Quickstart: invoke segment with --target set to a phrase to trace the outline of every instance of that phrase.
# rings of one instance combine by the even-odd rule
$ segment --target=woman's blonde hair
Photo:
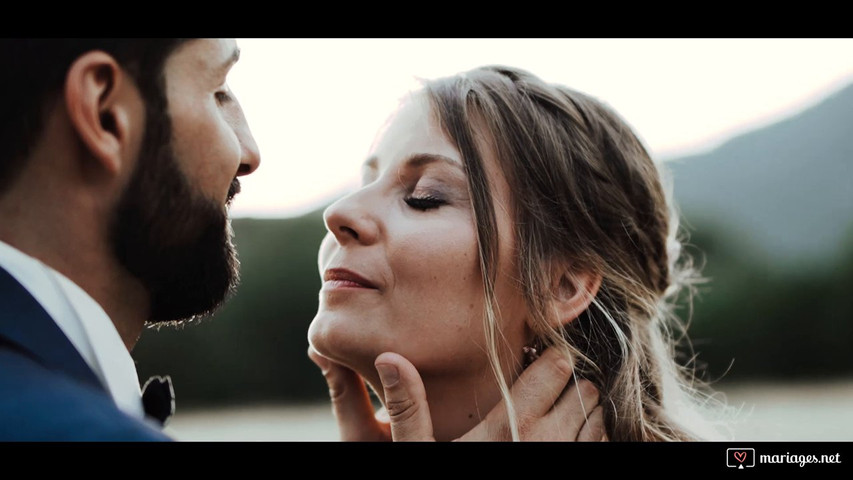
[[[424,89],[439,125],[463,156],[477,231],[481,272],[484,281],[486,341],[490,360],[508,410],[513,439],[520,438],[498,347],[501,337],[495,285],[498,251],[495,211],[478,141],[487,137],[513,194],[511,202],[517,254],[518,282],[528,307],[532,329],[546,348],[559,348],[572,358],[576,376],[592,380],[599,388],[608,438],[614,441],[694,440],[715,438],[716,431],[700,412],[711,400],[689,366],[677,364],[675,345],[686,339],[686,327],[673,312],[678,298],[690,300],[698,275],[679,242],[678,215],[656,165],[630,127],[617,114],[597,100],[563,86],[548,84],[524,70],[501,66],[481,67],[455,76],[424,82]],[[570,264],[575,271],[585,271],[602,276],[601,286],[587,311],[563,327],[550,309],[553,266]]]

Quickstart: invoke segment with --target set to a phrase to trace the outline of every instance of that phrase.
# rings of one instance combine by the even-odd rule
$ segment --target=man
[[[0,47],[2,111],[0,121],[0,358],[0,440],[169,440],[156,420],[145,414],[131,351],[146,324],[181,322],[213,312],[233,290],[239,277],[227,209],[240,187],[237,178],[257,170],[261,158],[240,106],[227,85],[226,76],[240,54],[235,41],[220,39],[1,39]],[[396,440],[428,438],[431,427],[420,378],[404,358],[390,357],[402,372],[399,382],[389,386],[409,414],[393,416],[386,432]],[[541,392],[559,392],[569,379],[564,359],[534,363],[516,389],[521,408],[535,406],[529,416],[543,417],[557,399]],[[342,369],[315,359],[324,368],[331,387],[353,391],[358,382]],[[369,416],[345,427],[349,439],[368,439],[371,429],[384,428]],[[365,413],[370,405],[365,395],[337,395],[336,412],[352,409]],[[470,438],[495,438],[503,428],[498,409]]]

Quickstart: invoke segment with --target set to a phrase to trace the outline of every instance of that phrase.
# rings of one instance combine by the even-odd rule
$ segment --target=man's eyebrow
[[[362,164],[362,168],[367,168],[373,170],[377,169],[378,163],[378,158],[375,156],[371,156]]]
[[[231,54],[216,70],[217,73],[223,73],[227,72],[229,68],[239,60],[240,56],[240,51],[239,47],[235,47]]]

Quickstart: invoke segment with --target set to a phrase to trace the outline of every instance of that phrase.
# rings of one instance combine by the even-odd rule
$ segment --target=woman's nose
[[[376,211],[370,208],[365,194],[367,189],[362,189],[340,199],[328,207],[324,212],[324,221],[327,229],[335,238],[340,245],[353,244],[360,244],[367,245],[373,243],[378,239],[379,227]]]

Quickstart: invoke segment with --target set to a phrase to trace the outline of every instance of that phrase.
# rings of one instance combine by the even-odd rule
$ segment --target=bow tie
[[[163,377],[157,376],[153,376],[147,380],[145,384],[142,388],[142,402],[146,415],[152,417],[160,422],[164,426],[175,411],[174,391],[170,376]]]

